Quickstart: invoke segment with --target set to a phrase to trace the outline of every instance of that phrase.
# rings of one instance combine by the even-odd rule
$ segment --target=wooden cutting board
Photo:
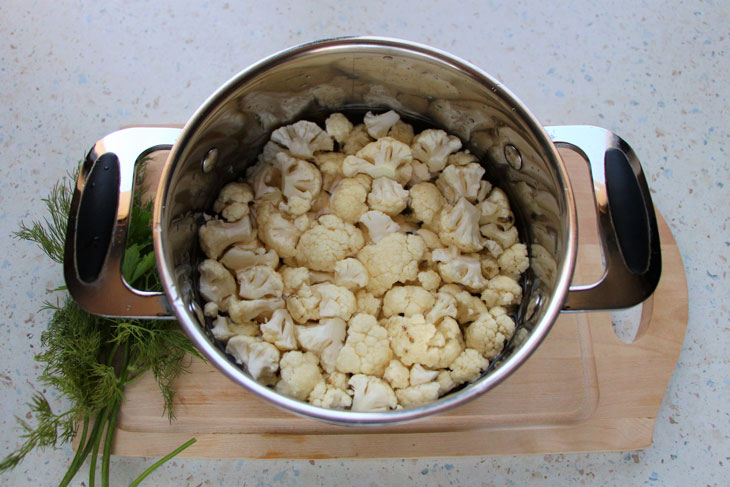
[[[171,425],[164,414],[160,393],[152,376],[143,377],[127,389],[112,453],[129,456],[163,456],[193,436],[199,440],[181,456],[225,458],[323,458],[438,457],[472,455],[525,454],[604,450],[636,450],[651,445],[655,418],[683,343],[688,315],[687,287],[680,255],[665,220],[659,218],[663,257],[663,275],[655,294],[643,304],[637,335],[633,343],[622,342],[614,332],[609,313],[562,314],[547,338],[530,359],[508,380],[480,398],[437,417],[399,426],[358,428],[334,426],[296,416],[272,406],[242,389],[210,366],[194,360],[188,373],[176,381],[175,420]],[[590,181],[585,161],[572,151],[561,151],[568,166],[579,206],[580,248],[575,284],[591,282],[603,273]]]

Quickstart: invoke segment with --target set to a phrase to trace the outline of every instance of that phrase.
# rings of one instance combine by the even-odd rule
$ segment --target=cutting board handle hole
[[[614,311],[610,313],[613,330],[616,336],[624,343],[632,343],[638,338],[642,328],[643,303],[630,308]]]

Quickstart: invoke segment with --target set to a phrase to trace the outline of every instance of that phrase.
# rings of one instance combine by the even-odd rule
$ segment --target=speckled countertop
[[[25,404],[37,386],[39,338],[49,315],[37,309],[62,282],[61,268],[50,265],[35,247],[10,238],[19,221],[43,215],[43,198],[53,183],[75,165],[96,139],[122,126],[138,123],[183,123],[211,92],[241,68],[280,49],[317,38],[354,34],[398,37],[433,45],[469,60],[499,78],[530,107],[541,123],[599,124],[624,136],[637,150],[648,175],[655,205],[668,221],[682,253],[689,283],[690,317],[684,347],[657,419],[653,446],[643,451],[536,456],[358,461],[252,461],[174,460],[152,476],[148,485],[371,485],[417,483],[423,485],[568,485],[728,485],[730,456],[730,349],[728,259],[730,255],[729,205],[725,185],[730,184],[728,156],[730,4],[720,0],[669,2],[602,1],[362,2],[334,1],[302,2],[35,1],[6,0],[0,4],[0,215],[0,268],[3,274],[0,308],[5,318],[0,334],[6,343],[0,351],[0,423],[3,457],[18,444],[14,415],[25,414]],[[59,450],[33,453],[14,471],[0,475],[0,485],[52,485],[64,472],[73,454],[69,446]],[[114,485],[125,485],[151,463],[151,459],[113,458]],[[83,486],[84,470],[75,483]]]

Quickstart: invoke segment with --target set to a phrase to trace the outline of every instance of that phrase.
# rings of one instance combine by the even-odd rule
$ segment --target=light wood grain
[[[240,458],[331,458],[428,457],[641,449],[651,444],[655,418],[681,349],[687,322],[687,289],[680,255],[664,219],[659,220],[663,257],[663,277],[655,294],[644,304],[638,335],[634,343],[624,343],[615,336],[608,313],[562,314],[545,341],[531,358],[507,381],[480,398],[440,416],[405,425],[374,428],[344,428],[294,416],[247,393],[210,366],[197,361],[176,384],[176,419],[171,425],[163,415],[160,394],[152,377],[144,377],[128,388],[121,412],[113,452],[118,455],[162,456],[193,436],[199,441],[182,454],[189,457]],[[584,160],[571,151],[561,151],[569,168],[579,208],[580,244],[576,281],[591,282],[603,273],[590,181]]]

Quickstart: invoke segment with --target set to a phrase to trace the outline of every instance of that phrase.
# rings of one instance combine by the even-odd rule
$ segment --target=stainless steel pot
[[[416,419],[445,411],[489,391],[516,370],[540,344],[561,312],[629,307],[646,299],[657,286],[661,270],[660,246],[654,211],[644,175],[634,152],[621,138],[604,129],[586,126],[542,127],[525,106],[496,80],[470,64],[441,51],[409,42],[379,38],[341,38],[301,45],[269,57],[238,74],[203,103],[183,129],[138,127],[117,131],[96,142],[81,168],[69,218],[64,273],[71,296],[90,312],[110,316],[176,318],[203,354],[228,377],[252,392],[292,412],[330,422],[353,425],[392,423]],[[531,269],[524,281],[524,298],[515,318],[519,328],[511,344],[480,379],[432,404],[400,411],[367,413],[322,409],[281,395],[253,380],[246,371],[229,359],[209,331],[196,287],[197,230],[222,185],[240,176],[252,164],[273,129],[302,118],[321,121],[333,110],[394,109],[415,123],[436,126],[460,137],[466,146],[484,162],[487,178],[508,192],[521,233],[530,250]],[[131,288],[120,275],[130,208],[135,163],[148,153],[159,148],[171,148],[154,206],[154,245],[164,293],[141,292]],[[587,286],[571,286],[578,234],[574,197],[568,175],[555,146],[566,145],[582,153],[589,162],[593,179],[606,272],[598,282]]]

